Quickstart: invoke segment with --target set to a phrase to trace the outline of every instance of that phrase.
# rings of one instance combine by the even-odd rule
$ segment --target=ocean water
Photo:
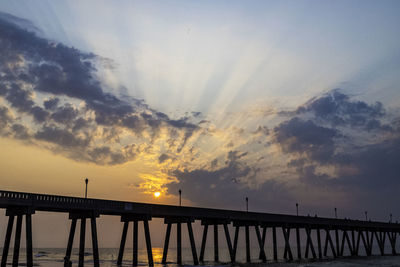
[[[250,264],[245,263],[245,249],[239,247],[237,257],[238,263],[234,266],[243,267],[261,267],[266,266],[287,267],[300,266],[304,267],[309,266],[317,267],[319,266],[323,267],[328,266],[333,267],[342,266],[349,267],[372,266],[381,266],[385,267],[400,266],[400,256],[373,256],[367,257],[363,256],[357,257],[346,257],[335,259],[329,257],[318,261],[309,260],[286,262],[282,258],[277,262],[269,261],[266,263],[261,263],[258,259],[258,254],[259,250],[256,248],[251,249],[252,263]],[[39,249],[34,249],[34,265],[44,267],[63,267],[63,259],[65,255],[65,248],[41,248]],[[118,255],[118,248],[100,248],[100,267],[117,267],[116,263]],[[213,263],[213,248],[207,248],[205,255],[206,262],[199,266],[231,266],[227,249],[219,248],[220,263]],[[183,265],[189,266],[193,265],[191,252],[190,248],[182,248],[182,255]],[[163,249],[155,247],[153,250],[153,258],[155,265],[161,267]],[[167,266],[176,267],[176,249],[170,248],[168,251],[168,261]],[[138,262],[140,266],[147,266],[147,252],[144,248],[138,251]],[[132,266],[132,249],[125,249],[123,266]],[[93,267],[92,254],[89,248],[85,253],[85,266],[89,267]],[[77,266],[78,260],[78,249],[73,249],[71,258],[73,266]],[[19,266],[26,266],[26,255],[24,249],[21,249]],[[12,257],[12,250],[11,248],[8,257],[8,263],[11,267]],[[272,258],[271,252],[267,254],[268,259]],[[282,252],[284,248],[279,248],[278,252]],[[294,258],[297,252],[293,249],[294,256]],[[268,253],[273,250],[267,248]],[[387,252],[391,251],[388,248]]]

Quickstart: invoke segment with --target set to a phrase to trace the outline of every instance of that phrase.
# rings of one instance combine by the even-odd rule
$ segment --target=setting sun
[[[159,196],[160,198],[161,193],[157,191],[158,192],[154,192],[154,197],[158,198]]]

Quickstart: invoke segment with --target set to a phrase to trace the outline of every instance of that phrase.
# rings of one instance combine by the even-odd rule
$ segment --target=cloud
[[[241,121],[233,120],[236,124],[218,128],[210,119],[197,112],[187,112],[182,117],[172,118],[163,112],[147,105],[145,101],[128,96],[121,97],[114,94],[118,89],[108,87],[98,75],[97,66],[104,61],[101,57],[41,37],[27,21],[0,12],[0,136],[17,139],[45,148],[75,160],[104,165],[120,164],[140,158],[149,161],[167,174],[175,181],[164,185],[172,195],[182,189],[185,196],[198,205],[229,207],[234,208],[242,204],[245,196],[250,197],[256,208],[271,207],[286,211],[300,198],[307,200],[328,196],[338,199],[350,199],[359,205],[364,203],[390,203],[382,198],[393,199],[400,186],[398,176],[400,163],[400,117],[396,114],[389,114],[382,103],[365,103],[336,90],[312,99],[290,112],[277,112],[276,108],[268,108],[274,116],[269,124],[264,113],[253,112],[252,120]],[[313,201],[315,206],[325,206],[321,201]],[[368,195],[373,195],[376,202],[370,202]]]
[[[169,157],[168,155],[163,153],[163,154],[160,155],[158,159],[159,163],[162,163],[169,159],[170,159],[170,155]]]
[[[76,160],[86,160],[100,164],[120,164],[133,159],[132,155],[125,155],[126,147],[138,143],[147,143],[149,148],[159,138],[162,132],[175,135],[174,146],[175,151],[168,152],[181,153],[191,136],[200,129],[197,123],[190,122],[192,118],[200,117],[200,113],[194,112],[191,117],[185,117],[174,119],[163,113],[148,106],[144,101],[127,96],[120,98],[113,94],[113,89],[106,86],[97,75],[97,65],[105,60],[98,56],[40,37],[37,30],[27,21],[5,13],[0,13],[0,48],[2,52],[0,56],[0,95],[6,102],[7,109],[16,114],[14,121],[6,120],[5,111],[2,117],[3,122],[14,123],[15,127],[9,131],[21,133],[7,136],[19,139],[27,138],[32,141],[45,142],[52,145],[51,149],[59,154],[67,151],[66,156],[72,157]]]
[[[255,188],[251,188],[247,185],[257,174],[259,170],[251,167],[243,160],[247,153],[235,151],[230,151],[226,156],[225,165],[217,169],[212,169],[176,170],[171,173],[177,180],[166,185],[169,194],[176,194],[180,188],[184,197],[199,205],[210,207],[225,207],[235,209],[240,207],[244,207],[244,199],[247,195],[250,199],[252,209],[265,210],[265,204],[273,205],[277,208],[287,209],[288,203],[293,203],[293,198],[287,189],[284,182],[280,182],[276,180],[266,180]],[[215,160],[210,164],[216,167]]]
[[[393,114],[388,115],[381,103],[370,104],[360,101],[354,101],[348,96],[341,93],[337,89],[319,98],[314,98],[291,114],[294,117],[282,122],[274,128],[274,142],[279,145],[284,153],[290,155],[287,165],[289,169],[293,169],[301,182],[312,187],[329,189],[330,191],[343,192],[353,197],[353,205],[363,206],[367,203],[376,208],[377,204],[372,202],[384,203],[393,209],[394,205],[383,200],[387,194],[395,194],[400,188],[400,180],[398,176],[400,169],[400,132],[395,122],[399,117],[393,120]]]
[[[14,134],[14,138],[19,139],[26,140],[30,139],[29,129],[23,125],[16,123],[11,126],[12,131]]]
[[[339,89],[335,89],[324,95],[318,98],[314,98],[308,101],[305,105],[301,106],[296,110],[295,115],[301,115],[307,113],[311,113],[315,119],[319,119],[329,123],[333,126],[344,126],[358,127],[367,130],[382,129],[379,119],[384,118],[386,112],[381,102],[377,102],[373,104],[368,104],[362,101],[352,101],[348,95],[341,93]],[[389,129],[387,125],[385,129]]]
[[[335,148],[334,138],[340,136],[337,130],[316,125],[313,121],[309,120],[305,121],[297,117],[295,117],[278,125],[274,129],[276,140],[281,146],[283,151],[287,153],[293,153],[295,152],[306,155],[312,159],[323,162],[329,160],[334,152]]]
[[[327,205],[334,205],[353,217],[356,213],[355,207],[369,207],[370,212],[383,217],[388,209],[395,210],[397,192],[400,188],[400,180],[398,176],[400,169],[400,130],[398,126],[399,116],[395,114],[389,114],[380,103],[371,104],[353,99],[337,90],[334,90],[325,95],[312,99],[292,112],[286,112],[279,123],[273,127],[258,127],[255,133],[244,129],[240,134],[246,139],[243,152],[238,151],[236,142],[231,142],[230,150],[226,154],[223,160],[215,155],[205,165],[187,169],[177,169],[169,174],[177,180],[166,185],[169,193],[174,194],[181,188],[186,197],[198,205],[213,206],[217,203],[221,206],[235,208],[243,204],[244,197],[249,196],[254,202],[254,208],[265,211],[277,208],[280,212],[291,210],[295,202],[301,202],[304,209],[311,213],[325,214]],[[268,140],[269,145],[264,147],[264,142],[258,143],[263,138]],[[385,205],[384,209],[378,205]]]
[[[45,108],[45,109],[50,110],[51,110],[55,109],[58,105],[60,101],[58,98],[54,97],[44,101],[43,104]]]
[[[35,138],[39,140],[45,141],[56,144],[60,145],[63,147],[69,148],[76,147],[85,147],[89,144],[90,140],[89,138],[82,138],[78,137],[68,130],[62,129],[52,125],[53,126],[45,126],[35,134]]]

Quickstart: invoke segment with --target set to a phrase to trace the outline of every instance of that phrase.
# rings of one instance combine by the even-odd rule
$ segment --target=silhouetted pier
[[[223,227],[231,262],[236,262],[236,258],[240,229],[244,229],[246,248],[246,261],[250,263],[250,229],[254,229],[259,247],[259,257],[261,261],[266,262],[267,258],[265,251],[266,235],[268,229],[272,230],[272,240],[273,258],[268,260],[278,260],[278,245],[277,234],[282,233],[284,242],[283,259],[294,260],[294,248],[296,248],[296,258],[322,258],[328,254],[334,257],[359,255],[362,247],[366,255],[371,255],[374,242],[378,244],[380,255],[397,254],[396,249],[397,235],[400,231],[400,224],[393,223],[288,215],[225,210],[117,201],[18,192],[0,191],[0,208],[5,208],[8,221],[1,262],[1,267],[6,267],[15,216],[17,220],[15,230],[14,252],[12,262],[13,267],[18,267],[23,215],[26,221],[26,246],[27,266],[33,266],[32,240],[32,216],[37,211],[69,213],[71,225],[65,258],[65,266],[71,266],[70,259],[77,222],[80,220],[79,267],[84,266],[85,231],[87,218],[90,222],[92,241],[94,266],[100,266],[96,222],[100,215],[107,215],[120,216],[123,227],[117,265],[122,263],[127,232],[130,223],[133,223],[133,266],[138,265],[138,235],[139,221],[143,225],[148,257],[148,264],[153,266],[153,259],[149,225],[149,221],[153,218],[162,218],[167,226],[166,231],[162,263],[166,263],[171,230],[172,226],[177,227],[177,256],[176,263],[182,264],[182,223],[187,226],[194,264],[204,261],[205,246],[209,227],[213,226],[214,246],[214,261],[219,262],[218,233],[218,226]],[[198,220],[203,226],[199,258],[191,224]],[[301,248],[301,231],[306,235],[306,244],[304,254]],[[228,227],[231,223],[235,229],[233,241]],[[391,249],[390,253],[385,250],[385,245],[388,241]],[[295,245],[290,243],[295,238]],[[291,234],[296,236],[290,239]]]

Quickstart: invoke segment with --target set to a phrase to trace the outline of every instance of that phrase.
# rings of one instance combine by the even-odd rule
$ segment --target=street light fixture
[[[337,208],[336,207],[334,209],[335,213],[335,217],[337,220]]]
[[[365,211],[365,220],[368,221],[368,213],[369,212]]]
[[[246,197],[246,212],[248,212],[248,197]]]
[[[298,216],[299,215],[298,210],[298,206],[299,206],[297,202],[296,204],[296,215]]]
[[[182,193],[181,189],[179,189],[179,206],[181,206],[181,193]]]

